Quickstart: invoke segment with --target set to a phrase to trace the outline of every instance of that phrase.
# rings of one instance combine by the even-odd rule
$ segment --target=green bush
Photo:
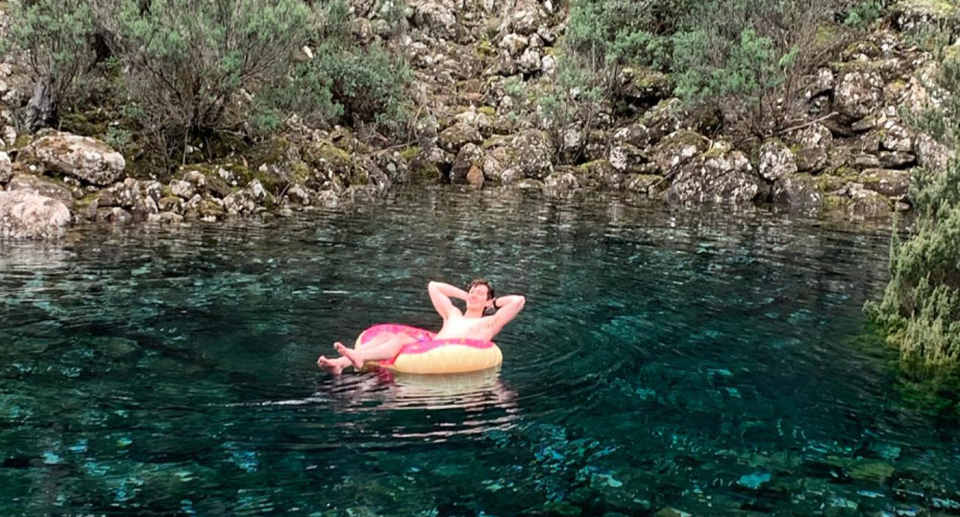
[[[844,20],[844,24],[849,27],[860,29],[867,29],[883,17],[886,11],[885,0],[859,0],[849,7]]]
[[[236,124],[238,120],[228,120],[232,102],[241,90],[255,92],[285,76],[292,65],[293,55],[312,37],[314,26],[311,8],[299,0],[223,0],[216,2],[184,0],[119,0],[114,16],[116,50],[125,65],[123,77],[125,91],[134,106],[130,113],[140,114],[139,122],[169,150],[180,148],[180,143],[192,135]]]
[[[895,236],[891,244],[890,281],[879,304],[867,303],[868,314],[887,331],[889,342],[899,349],[902,364],[906,372],[920,379],[956,375],[960,365],[960,161],[954,158],[944,171],[923,170],[914,175],[909,195],[918,213],[917,230],[912,239],[902,243]],[[938,106],[908,118],[920,131],[930,134],[955,152],[960,149],[960,138],[953,129],[960,113],[960,59],[940,51],[940,72],[937,78],[938,86],[950,93]]]
[[[632,65],[664,68],[669,65],[670,47],[670,37],[685,13],[696,3],[692,0],[581,0],[572,4],[568,23],[564,37],[564,49],[570,57],[595,69]]]
[[[406,127],[409,111],[405,97],[406,89],[412,78],[411,70],[380,47],[344,49],[337,52],[335,47],[321,47],[320,56],[314,65],[316,74],[329,79],[333,101],[342,107],[344,114],[354,122],[375,122],[379,126],[392,131],[398,131]]]
[[[296,67],[287,79],[266,89],[258,102],[257,123],[265,129],[276,127],[286,113],[295,113],[310,123],[328,122],[373,123],[388,131],[398,131],[406,127],[409,111],[405,93],[413,75],[402,60],[378,46],[364,47],[355,42],[350,32],[350,12],[344,0],[336,0],[327,4],[321,14],[321,22],[312,40],[315,50],[315,58]]]
[[[788,124],[804,117],[802,105],[783,99],[797,99],[806,77],[842,44],[842,38],[822,38],[822,28],[843,12],[842,0],[814,0],[802,3],[791,0],[711,0],[702,3],[685,18],[683,29],[674,36],[673,68],[676,75],[676,95],[689,102],[709,104],[719,112],[728,132],[761,140],[782,130]]]
[[[0,52],[17,51],[25,52],[34,79],[47,89],[48,105],[43,115],[38,112],[28,114],[28,124],[31,130],[56,121],[58,108],[61,103],[70,103],[73,99],[78,81],[93,62],[96,55],[90,42],[95,31],[93,14],[86,0],[27,0],[11,3],[10,22]],[[39,99],[33,99],[31,105]]]

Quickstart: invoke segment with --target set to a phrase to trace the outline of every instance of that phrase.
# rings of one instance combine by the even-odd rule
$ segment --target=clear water
[[[678,211],[609,199],[551,202],[521,194],[439,191],[398,192],[383,205],[344,214],[314,214],[307,218],[179,228],[79,229],[60,244],[0,243],[0,515],[418,515],[679,515],[866,515],[906,517],[960,512],[960,437],[956,423],[929,418],[904,402],[888,350],[854,339],[864,330],[863,301],[878,295],[886,281],[888,230],[831,226],[762,209]],[[438,322],[424,289],[431,278],[464,284],[476,275],[490,278],[501,294],[524,293],[528,308],[497,338],[506,358],[500,372],[445,378],[396,377],[374,373],[330,378],[314,366],[335,340],[350,340],[373,322],[398,322],[434,328]]]

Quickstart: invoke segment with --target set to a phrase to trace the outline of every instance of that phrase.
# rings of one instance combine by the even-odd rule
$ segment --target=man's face
[[[484,285],[477,285],[468,290],[467,305],[469,307],[483,307],[487,306],[489,301],[488,297],[489,291],[488,287]]]

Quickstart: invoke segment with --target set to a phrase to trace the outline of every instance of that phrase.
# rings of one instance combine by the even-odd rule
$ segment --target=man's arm
[[[525,304],[525,297],[521,295],[510,295],[497,298],[493,302],[498,309],[494,317],[493,325],[498,332],[508,323],[517,316],[517,315],[523,308]]]
[[[466,300],[468,294],[461,289],[446,283],[432,281],[428,283],[428,292],[435,308],[442,318],[446,320],[450,314],[461,314],[459,310],[452,304],[450,297]]]

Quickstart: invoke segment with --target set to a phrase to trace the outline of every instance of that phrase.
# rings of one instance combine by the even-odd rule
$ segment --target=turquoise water
[[[605,198],[550,202],[520,193],[400,192],[381,205],[344,214],[318,213],[302,218],[178,228],[79,229],[60,244],[0,243],[0,515],[263,515],[358,516],[385,515],[679,515],[861,515],[905,517],[960,513],[960,437],[956,423],[927,416],[905,403],[888,350],[854,339],[863,329],[862,303],[880,294],[886,279],[889,231],[832,225],[767,210],[678,210]],[[374,373],[330,378],[314,362],[336,340],[350,340],[373,322],[397,322],[435,328],[438,321],[424,289],[431,278],[464,284],[477,275],[490,278],[500,294],[523,293],[528,307],[497,339],[506,359],[500,372],[441,378],[398,377]]]

